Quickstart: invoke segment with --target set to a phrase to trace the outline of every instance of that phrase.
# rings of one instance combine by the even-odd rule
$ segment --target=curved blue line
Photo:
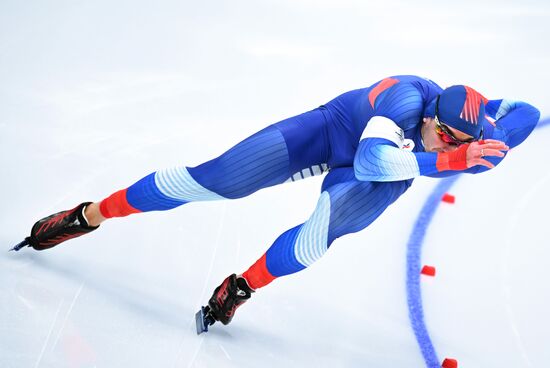
[[[460,175],[456,175],[441,180],[426,201],[417,219],[407,245],[407,297],[410,321],[418,343],[427,366],[430,368],[436,368],[440,367],[440,363],[432,343],[425,324],[420,285],[421,259],[422,246],[427,229],[441,201],[442,195],[449,190],[456,181]]]
[[[441,367],[441,363],[434,348],[425,323],[421,293],[420,282],[422,246],[427,229],[441,201],[443,194],[449,190],[461,175],[461,174],[442,179],[434,189],[425,202],[419,214],[415,223],[407,245],[407,278],[406,282],[407,292],[407,298],[410,321],[419,346],[427,367],[430,368],[437,368]],[[546,118],[538,123],[536,129],[550,126],[550,118]]]

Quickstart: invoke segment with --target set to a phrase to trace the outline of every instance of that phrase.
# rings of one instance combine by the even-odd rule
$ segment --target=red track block
[[[448,193],[445,193],[442,197],[441,199],[442,201],[447,203],[454,204],[455,202],[455,196]]]
[[[435,267],[426,265],[422,267],[421,274],[428,276],[430,276],[434,277],[436,273],[436,271]]]
[[[458,366],[457,360],[448,358],[445,358],[442,364],[442,368],[457,368]]]

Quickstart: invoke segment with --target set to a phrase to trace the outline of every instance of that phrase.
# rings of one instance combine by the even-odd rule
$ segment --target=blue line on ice
[[[410,321],[423,357],[428,368],[440,368],[441,364],[431,340],[425,324],[420,285],[421,254],[424,238],[428,227],[436,211],[441,200],[442,195],[449,190],[461,175],[457,175],[441,180],[428,197],[421,210],[415,223],[407,245],[407,298]],[[536,129],[550,126],[550,118],[546,118],[539,122]]]

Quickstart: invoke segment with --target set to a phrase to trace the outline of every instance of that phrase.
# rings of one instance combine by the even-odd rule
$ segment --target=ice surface
[[[144,214],[108,222],[97,232],[45,252],[6,252],[24,237],[36,219],[86,200],[98,200],[155,170],[179,164],[195,165],[215,156],[266,125],[317,106],[347,90],[366,86],[388,75],[408,73],[426,76],[443,85],[462,83],[474,85],[489,98],[519,98],[535,104],[547,117],[550,53],[539,41],[550,37],[550,10],[547,2],[462,2],[452,5],[434,1],[373,3],[356,0],[335,1],[151,2],[9,2],[0,3],[0,148],[1,188],[0,243],[6,251],[0,253],[0,367],[425,367],[409,320],[405,286],[407,241],[418,212],[438,180],[422,178],[367,230],[338,239],[322,259],[307,270],[278,280],[253,296],[229,326],[214,325],[206,335],[196,336],[193,315],[227,274],[242,271],[255,261],[281,232],[305,220],[315,206],[321,181],[319,177],[268,189],[238,201],[189,204],[169,212]],[[423,303],[427,327],[439,357],[456,357],[461,367],[544,367],[549,363],[550,293],[547,283],[550,257],[548,216],[550,175],[546,158],[550,127],[536,132],[493,172],[460,178],[452,189],[457,203],[441,205],[426,235],[422,261],[438,268],[436,278],[422,277]]]

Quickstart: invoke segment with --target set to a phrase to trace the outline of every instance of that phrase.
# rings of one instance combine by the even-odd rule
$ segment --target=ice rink
[[[457,359],[459,367],[540,368],[550,365],[550,287],[550,227],[548,221],[550,175],[546,155],[550,131],[549,115],[550,51],[545,43],[550,36],[550,4],[542,1],[464,1],[460,3],[344,0],[216,1],[143,1],[93,2],[3,0],[0,7],[0,204],[0,368],[55,367],[348,367],[405,368],[438,367],[445,357]],[[463,175],[453,182],[418,177],[408,191],[365,231],[337,239],[323,258],[303,272],[281,278],[256,293],[228,326],[214,325],[207,334],[196,336],[194,314],[229,273],[244,271],[261,256],[279,234],[307,219],[317,203],[322,176],[267,189],[236,201],[192,203],[167,212],[148,213],[109,221],[94,233],[40,253],[27,248],[18,253],[6,251],[27,236],[35,220],[86,200],[97,201],[158,169],[181,164],[194,166],[214,157],[260,128],[323,104],[339,94],[396,74],[416,74],[432,79],[441,85],[469,84],[491,99],[506,98],[524,100],[541,109],[543,124],[493,171],[479,175]],[[407,271],[423,265],[436,266],[436,277],[419,277],[421,295],[411,294],[415,281]],[[438,184],[457,198],[454,205],[438,201]],[[417,220],[424,210],[434,210],[432,221]],[[426,232],[421,242],[411,240],[423,227]],[[409,308],[416,300],[424,313]]]

